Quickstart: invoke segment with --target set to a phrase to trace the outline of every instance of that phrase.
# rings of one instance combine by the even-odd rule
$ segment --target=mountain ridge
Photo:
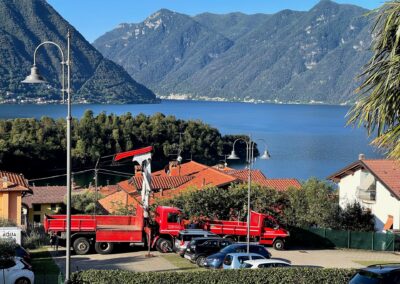
[[[71,81],[73,93],[72,101],[80,103],[149,103],[158,102],[153,92],[149,89],[133,80],[122,67],[117,65],[105,57],[85,40],[83,36],[71,25],[65,20],[45,0],[0,0],[0,63],[0,102],[59,102],[61,85],[61,55],[55,46],[45,45],[38,50],[36,63],[42,74],[49,83],[41,86],[34,86],[20,83],[28,74],[33,61],[33,54],[36,47],[43,41],[52,41],[60,45],[62,49],[66,51],[66,40],[67,30],[70,29],[72,34],[71,43],[71,58],[72,64]]]
[[[203,13],[192,17],[163,9],[154,13],[141,23],[125,25],[124,29],[110,31],[94,41],[93,45],[108,58],[120,64],[139,81],[150,87],[160,96],[166,97],[172,94],[181,94],[194,99],[212,99],[273,102],[293,102],[297,103],[318,102],[332,104],[352,103],[356,99],[353,92],[357,85],[356,77],[370,56],[368,49],[371,41],[370,28],[371,23],[370,18],[363,15],[369,10],[353,5],[341,4],[328,0],[323,0],[308,11],[284,10],[274,14],[253,14],[233,13],[222,15]],[[187,29],[182,29],[186,26],[197,26],[196,31],[202,37],[196,37]],[[169,14],[168,23],[161,19],[165,14]],[[182,47],[182,40],[189,39],[187,46]],[[144,67],[154,65],[160,66],[152,70]],[[152,23],[153,28],[146,27],[145,23]],[[164,67],[164,73],[158,71]]]

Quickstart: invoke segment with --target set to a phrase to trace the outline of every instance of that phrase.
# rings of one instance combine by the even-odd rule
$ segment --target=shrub
[[[335,284],[348,283],[351,276],[355,271],[346,269],[329,269],[307,268],[273,268],[254,270],[249,269],[209,271],[181,272],[151,272],[141,273],[119,270],[88,270],[74,273],[71,278],[73,284],[84,284],[88,283],[95,284],[101,284],[105,283],[110,284],[124,283],[128,284],[137,283],[143,284],[148,283],[161,283],[165,284],[170,283],[192,283],[190,284],[205,283],[209,284],[218,283],[267,283],[272,284],[289,283],[303,284],[324,283]]]
[[[9,258],[15,256],[16,243],[13,240],[5,239],[0,238],[0,258]]]
[[[0,218],[0,227],[15,227],[16,225],[16,223],[11,220],[6,219],[2,218]]]
[[[41,225],[40,227],[36,227],[28,231],[23,235],[22,240],[22,246],[28,249],[35,249],[41,247],[41,246],[49,244],[49,238],[47,234],[45,233],[44,229]]]

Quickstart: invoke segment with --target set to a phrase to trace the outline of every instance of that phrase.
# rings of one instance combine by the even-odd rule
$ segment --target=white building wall
[[[369,208],[375,217],[375,229],[379,231],[383,230],[384,225],[386,222],[389,214],[393,216],[393,229],[398,230],[400,229],[400,201],[390,193],[390,191],[378,181],[376,181],[376,201],[362,201],[357,198],[357,186],[360,186],[361,178],[361,170],[357,170],[354,174],[348,175],[341,179],[338,184],[339,188],[339,204],[341,208],[345,208],[349,204],[351,204],[357,201],[365,208]]]
[[[360,171],[356,171],[354,174],[345,176],[346,177],[342,178],[338,184],[339,188],[339,206],[343,209],[349,204],[355,203],[353,202],[357,200],[356,194],[357,190],[357,186],[359,186],[360,182]]]

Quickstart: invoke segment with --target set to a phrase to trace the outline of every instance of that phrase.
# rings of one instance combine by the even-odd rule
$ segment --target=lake
[[[370,140],[367,136],[365,130],[345,126],[346,122],[345,116],[350,108],[342,106],[310,105],[258,104],[218,102],[183,101],[164,101],[160,104],[146,105],[72,105],[72,113],[74,117],[81,117],[86,109],[92,109],[96,115],[101,112],[120,114],[130,112],[134,115],[141,113],[149,115],[159,112],[169,115],[174,115],[178,118],[187,119],[199,119],[219,129],[222,134],[249,134],[259,145],[260,152],[264,151],[262,142],[256,139],[265,139],[272,159],[266,160],[256,160],[254,167],[261,170],[266,176],[273,178],[283,178],[292,177],[304,180],[313,177],[324,179],[328,176],[358,159],[358,153],[364,153],[369,158],[381,158],[382,156],[378,151],[369,145]],[[32,117],[39,118],[44,115],[56,118],[64,118],[66,114],[66,105],[0,105],[0,118],[5,119],[21,117]],[[241,168],[244,166],[236,163],[235,168]]]

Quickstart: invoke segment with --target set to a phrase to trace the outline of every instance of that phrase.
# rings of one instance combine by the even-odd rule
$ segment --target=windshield
[[[383,277],[382,276],[371,272],[365,271],[361,271],[355,275],[350,281],[349,284],[355,283],[372,284],[380,284]]]

